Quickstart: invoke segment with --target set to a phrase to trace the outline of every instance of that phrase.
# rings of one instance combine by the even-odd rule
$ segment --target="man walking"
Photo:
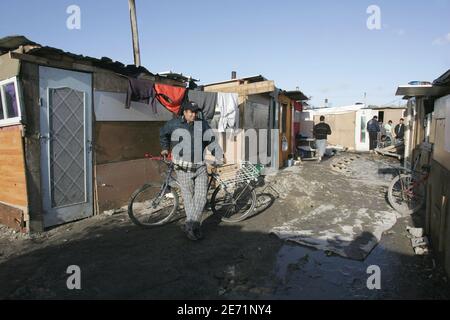
[[[401,117],[399,124],[397,124],[394,130],[395,135],[395,139],[397,140],[401,140],[401,142],[404,138],[405,127],[404,123],[404,119],[402,118]]]
[[[186,213],[186,220],[183,229],[190,240],[200,240],[203,236],[201,230],[201,218],[207,199],[207,190],[208,178],[206,165],[204,159],[205,148],[209,149],[213,155],[223,154],[221,150],[215,142],[215,137],[212,133],[211,129],[206,121],[197,119],[198,105],[193,102],[183,103],[183,115],[166,123],[160,130],[160,142],[162,149],[161,156],[167,156],[169,152],[169,148],[172,147],[173,159],[175,170],[183,199]],[[205,137],[210,135],[209,140]]]
[[[374,152],[372,151],[377,147],[378,135],[379,131],[380,133],[380,127],[378,122],[378,118],[379,117],[375,116],[370,120],[368,121],[367,126],[367,130],[369,133],[369,144],[370,144],[369,148],[370,152]]]
[[[330,126],[326,123],[325,122],[325,118],[324,116],[320,116],[320,122],[313,127],[313,133],[316,140],[316,146],[318,150],[318,161],[320,162],[325,153],[327,141],[327,135],[331,135],[331,130]]]

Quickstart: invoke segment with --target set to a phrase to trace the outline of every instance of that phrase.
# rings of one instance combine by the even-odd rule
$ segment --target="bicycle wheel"
[[[390,136],[386,136],[385,143],[384,142],[385,147],[391,146],[393,144],[392,139]]]
[[[219,186],[215,189],[211,199],[211,208],[214,214],[221,214],[223,222],[232,223],[242,221],[252,214],[255,208],[256,202],[256,193],[253,187],[247,183],[236,187],[230,190],[226,190]]]
[[[161,225],[169,222],[173,215],[174,215],[178,208],[179,201],[177,193],[172,190],[161,195],[161,186],[153,184],[145,184],[133,193],[130,199],[128,207],[128,214],[133,223],[142,227],[148,227]]]
[[[410,215],[415,213],[420,210],[423,206],[425,202],[425,191],[424,184],[420,182],[410,174],[402,174],[395,177],[391,182],[388,191],[388,198],[389,202],[394,209],[403,215]]]

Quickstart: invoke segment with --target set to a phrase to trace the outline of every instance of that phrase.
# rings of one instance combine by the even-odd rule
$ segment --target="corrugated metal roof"
[[[123,75],[131,77],[144,78],[149,77],[156,80],[169,79],[181,85],[188,82],[176,76],[167,75],[163,76],[155,75],[146,68],[142,66],[138,67],[133,64],[126,65],[121,62],[112,60],[113,59],[107,57],[97,58],[76,54],[52,47],[44,46],[30,40],[23,36],[7,36],[9,37],[0,38],[0,55],[17,49],[23,47],[24,51],[23,53],[43,58],[50,59],[50,60],[56,58],[55,56],[62,56],[69,57],[80,63],[104,69]]]
[[[114,61],[110,58],[107,57],[97,58],[76,54],[52,47],[44,46],[30,40],[23,36],[7,36],[9,37],[0,38],[0,53],[3,54],[17,49],[23,46],[24,50],[24,53],[35,56],[50,59],[56,55],[61,55],[72,58],[78,62],[112,71],[119,74],[135,77],[144,75],[153,76],[155,75],[149,71],[143,66],[138,67],[134,64],[126,65],[118,61]]]
[[[16,49],[24,45],[39,45],[23,36],[17,35],[14,36],[9,36],[2,38],[0,38],[0,54],[3,54]]]
[[[295,91],[283,91],[282,93],[284,94],[291,99],[297,101],[302,101],[309,100],[307,96],[302,93],[302,92],[298,90],[293,90]]]
[[[439,86],[431,85],[402,85],[397,88],[396,95],[401,96],[407,96],[411,97],[418,96],[441,96],[450,93],[450,87]]]
[[[450,86],[450,69],[442,75],[440,77],[433,81],[433,85],[438,86]]]

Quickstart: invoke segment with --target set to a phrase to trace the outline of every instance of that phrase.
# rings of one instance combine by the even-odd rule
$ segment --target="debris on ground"
[[[409,227],[409,226],[405,229],[413,236],[419,238],[423,236],[423,228],[417,228]]]
[[[429,254],[429,242],[427,237],[422,235],[424,234],[423,229],[424,228],[417,228],[409,227],[409,225],[406,229],[411,236],[411,244],[414,251],[416,255],[425,255]]]
[[[404,151],[404,145],[403,141],[398,143],[384,147],[378,147],[374,150],[375,152],[376,153],[381,155],[394,157],[398,159],[399,160],[403,159]]]
[[[281,170],[267,180],[275,186],[259,190],[276,195],[273,203],[247,220],[233,224],[221,223],[217,216],[205,214],[203,223],[205,238],[201,243],[191,243],[180,230],[176,223],[149,230],[140,228],[131,223],[125,211],[112,216],[100,215],[51,229],[39,235],[25,235],[0,227],[0,299],[237,299],[434,299],[448,299],[450,295],[448,280],[441,265],[429,255],[419,256],[412,253],[411,240],[405,236],[407,225],[414,225],[410,217],[398,218],[392,232],[386,231],[379,244],[362,260],[345,259],[331,251],[317,250],[291,242],[284,242],[275,237],[267,236],[272,228],[291,220],[309,215],[324,204],[333,204],[338,210],[323,212],[320,226],[323,230],[332,225],[339,234],[356,231],[354,227],[365,222],[345,223],[346,217],[341,215],[343,208],[350,213],[367,208],[361,215],[391,210],[380,190],[393,178],[382,170],[389,168],[385,163],[396,159],[364,154],[343,153],[318,163],[308,162]],[[83,290],[70,290],[64,285],[67,266],[75,263],[83,269]],[[368,290],[366,284],[368,265],[380,265],[384,284],[381,290]],[[340,161],[350,172],[333,170],[331,165]],[[373,237],[363,235],[356,240],[361,246]],[[389,216],[380,215],[382,220]]]

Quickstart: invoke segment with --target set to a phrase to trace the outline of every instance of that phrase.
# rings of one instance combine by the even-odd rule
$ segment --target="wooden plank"
[[[436,125],[435,137],[435,141],[433,149],[433,159],[440,163],[445,168],[450,171],[450,152],[445,151],[445,141],[446,137],[445,133],[446,127],[445,119],[439,119],[435,121]]]
[[[8,205],[0,202],[0,224],[6,225],[7,226],[17,231],[25,232],[23,231],[25,231],[24,226],[25,228],[24,221],[24,214],[22,210]]]
[[[427,186],[426,208],[425,225],[425,232],[426,234],[430,234],[430,221],[431,217],[432,199],[432,188],[433,188],[431,183],[428,183]],[[430,175],[431,177],[431,172]]]
[[[438,251],[443,253],[445,244],[446,224],[446,220],[448,204],[448,200],[447,196],[443,195],[441,201],[440,220],[439,241],[439,247]]]
[[[40,131],[39,76],[39,66],[28,62],[22,62],[21,70],[22,92],[23,100],[27,116],[27,124],[25,132],[24,145],[25,155],[28,202],[28,211],[25,219],[29,221],[27,227],[30,232],[39,232],[43,231],[43,220],[41,202],[40,154],[40,140],[38,137]]]
[[[266,80],[268,81],[264,81],[253,83],[236,85],[234,82],[229,85],[219,85],[205,86],[203,90],[210,92],[220,92],[237,93],[240,95],[250,95],[263,93],[272,92],[275,90],[275,86],[274,81],[270,80]]]
[[[28,62],[40,65],[48,66],[58,68],[78,70],[81,71],[93,72],[97,69],[92,66],[84,64],[67,62],[59,61],[45,58],[11,51],[9,52],[11,59],[17,59]]]
[[[28,202],[27,197],[26,183],[24,157],[23,148],[21,126],[9,127],[8,131],[0,128],[0,180],[0,201],[8,204],[22,206],[26,206]]]

